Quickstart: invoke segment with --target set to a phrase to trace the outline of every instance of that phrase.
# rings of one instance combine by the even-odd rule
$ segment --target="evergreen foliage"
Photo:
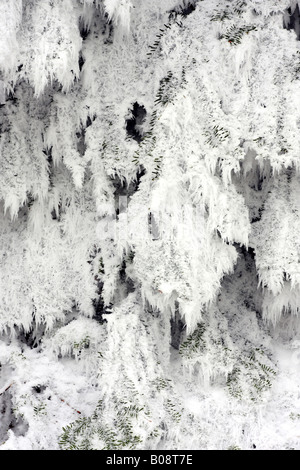
[[[46,449],[85,450],[213,448],[235,450],[251,447],[254,434],[262,446],[300,448],[293,428],[298,419],[297,358],[300,301],[299,188],[300,109],[298,0],[196,0],[192,1],[156,0],[1,0],[0,5],[0,439],[1,449]],[[292,433],[288,435],[273,425],[277,406]],[[178,349],[172,348],[172,334],[176,334]]]

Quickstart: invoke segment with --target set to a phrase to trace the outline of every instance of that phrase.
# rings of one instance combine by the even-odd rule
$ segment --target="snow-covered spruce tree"
[[[298,369],[300,288],[299,251],[300,72],[299,13],[300,3],[295,0],[129,0],[0,0],[0,150],[0,449],[240,449],[259,448],[299,448],[299,388]]]

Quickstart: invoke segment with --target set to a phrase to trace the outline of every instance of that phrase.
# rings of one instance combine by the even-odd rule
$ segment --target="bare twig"
[[[6,392],[13,384],[15,382],[10,383],[7,387],[3,387],[0,391],[0,396]]]
[[[60,398],[60,401],[63,402],[72,409],[79,414],[81,414],[81,412],[74,408],[68,403],[63,399]]]

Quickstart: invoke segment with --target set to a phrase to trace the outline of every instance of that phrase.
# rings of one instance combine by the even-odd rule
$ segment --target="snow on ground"
[[[184,401],[184,408],[194,414],[201,426],[197,437],[190,441],[190,446],[185,448],[192,450],[198,449],[223,450],[234,448],[245,450],[286,450],[291,449],[300,450],[300,362],[299,357],[300,349],[290,349],[282,344],[274,343],[274,357],[277,362],[279,372],[265,402],[251,405],[239,402],[229,397],[225,388],[217,384],[205,387],[190,379],[184,383],[181,367],[176,352],[172,353],[172,369],[174,368],[174,381],[177,381],[177,391],[181,391],[181,397]]]
[[[10,395],[17,396],[17,401],[13,401],[12,407],[19,418],[15,424],[14,428],[9,430],[7,435],[0,429],[0,435],[4,442],[0,442],[1,450],[38,450],[47,449],[54,450],[59,448],[58,443],[63,427],[81,416],[89,416],[93,411],[98,400],[99,393],[94,385],[84,373],[80,372],[79,364],[72,359],[65,358],[59,361],[51,359],[46,352],[38,352],[34,349],[25,348],[22,354],[17,346],[0,344],[0,361],[4,370],[0,377],[0,390],[11,384],[10,388],[0,396],[2,406],[9,405]],[[8,356],[7,348],[10,352],[10,365],[2,363],[2,359]],[[6,403],[2,401],[6,398]]]
[[[241,403],[230,397],[221,382],[204,386],[198,378],[183,372],[180,355],[172,347],[169,374],[176,387],[176,392],[187,414],[193,415],[194,424],[191,434],[176,435],[164,442],[160,442],[159,449],[218,449],[224,450],[234,448],[245,450],[250,449],[265,450],[294,449],[300,451],[300,349],[296,340],[291,344],[296,347],[292,348],[277,339],[273,345],[274,357],[277,363],[279,372],[266,400],[261,403]],[[31,424],[29,428],[20,423],[13,429],[9,430],[1,445],[1,449],[17,450],[26,449],[58,449],[58,441],[63,427],[79,417],[90,416],[96,406],[100,392],[96,382],[84,372],[73,358],[65,358],[58,361],[52,359],[44,352],[38,352],[34,349],[25,348],[21,358],[18,346],[10,345],[10,365],[3,365],[0,384],[1,398],[10,393],[10,389],[3,391],[9,386],[18,390],[19,402],[12,405],[23,419]],[[0,357],[6,351],[8,346],[1,342]]]

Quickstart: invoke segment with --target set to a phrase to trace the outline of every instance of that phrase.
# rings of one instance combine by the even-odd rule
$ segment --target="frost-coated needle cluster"
[[[300,449],[300,1],[290,0],[0,0],[0,450],[83,449]]]

